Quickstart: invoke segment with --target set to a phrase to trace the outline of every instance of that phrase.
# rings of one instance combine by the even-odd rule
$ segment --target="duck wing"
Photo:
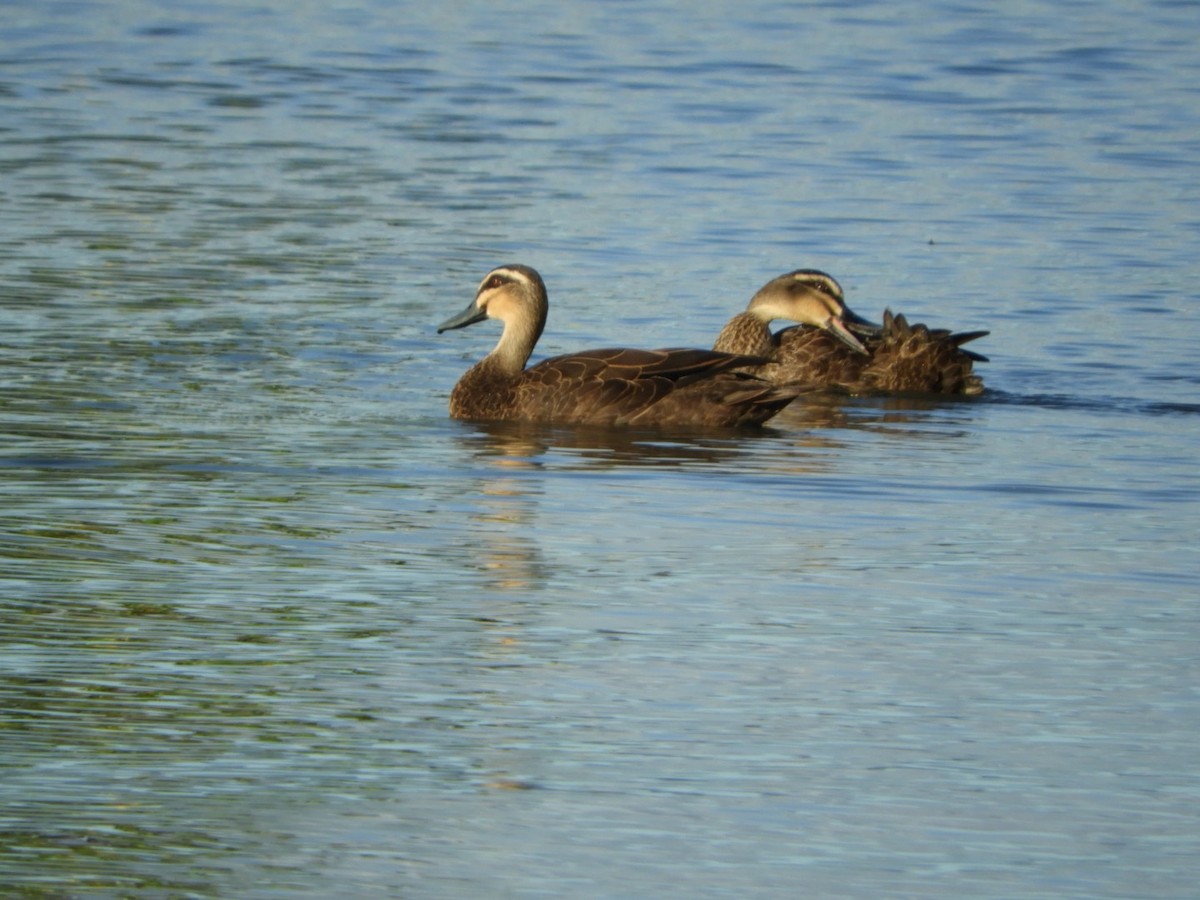
[[[526,370],[542,380],[573,380],[608,379],[631,380],[650,377],[660,377],[675,381],[686,380],[763,362],[760,358],[709,350],[690,348],[673,348],[650,350],[623,348],[603,348],[549,358]]]
[[[549,358],[525,370],[518,389],[518,403],[524,413],[533,418],[601,424],[668,424],[735,425],[763,421],[795,397],[795,393],[730,370],[762,364],[761,358],[690,348],[647,350],[624,348],[604,348]]]
[[[870,356],[854,351],[836,337],[821,329],[804,325],[796,325],[781,330],[774,335],[779,348],[776,355],[777,367],[767,377],[778,383],[794,382],[815,389],[833,388],[857,380],[863,369],[870,361]]]
[[[893,315],[890,310],[885,312],[883,334],[870,346],[871,358],[856,385],[846,385],[854,390],[976,395],[983,391],[982,379],[973,372],[973,362],[987,361],[987,357],[969,350],[962,349],[962,345],[987,335],[987,331],[953,333],[944,329],[931,329],[922,323],[910,324],[902,314]]]

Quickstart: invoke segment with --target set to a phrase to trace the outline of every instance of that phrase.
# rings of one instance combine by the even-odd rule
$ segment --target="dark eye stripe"
[[[840,292],[831,284],[823,280],[814,280],[810,284],[820,291],[835,299],[840,300]]]

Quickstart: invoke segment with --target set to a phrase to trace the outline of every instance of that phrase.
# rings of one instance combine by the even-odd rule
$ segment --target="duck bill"
[[[482,320],[487,317],[486,309],[477,306],[474,299],[465,310],[440,324],[436,330],[439,334],[445,331],[464,327]]]
[[[873,337],[880,336],[883,332],[883,327],[879,324],[872,322],[845,308],[841,319],[846,328],[855,334],[867,337]]]
[[[866,348],[850,329],[841,317],[832,317],[826,322],[825,330],[855,351],[865,355],[869,353]]]

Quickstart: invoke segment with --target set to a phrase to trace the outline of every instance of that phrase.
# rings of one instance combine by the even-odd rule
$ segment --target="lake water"
[[[669,3],[177,4],[50,1],[5,5],[0,47],[0,886],[19,897],[1193,897],[1200,874],[1200,375],[1200,62],[1196,3],[693,3],[686,15]],[[469,425],[446,417],[452,383],[495,342],[495,324],[437,336],[434,325],[464,306],[487,269],[507,261],[534,264],[548,281],[553,311],[538,355],[602,345],[706,345],[763,281],[802,265],[834,273],[857,311],[877,319],[885,307],[956,330],[986,329],[985,397],[972,403],[806,397],[761,433],[663,434]]]

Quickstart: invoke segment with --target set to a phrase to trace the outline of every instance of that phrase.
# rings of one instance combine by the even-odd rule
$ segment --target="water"
[[[1197,660],[1197,266],[1200,75],[1194,5],[1182,3],[896,7],[886,4],[704,3],[685,18],[667,4],[270,5],[9,4],[0,43],[0,397],[0,598],[0,884],[19,897],[505,896],[1190,897],[1200,870]],[[800,265],[832,271],[862,314],[892,309],[958,329],[985,328],[987,396],[975,403],[812,398],[759,434],[651,434],[463,425],[444,414],[453,380],[495,340],[491,325],[436,337],[433,325],[463,306],[488,268],[515,260],[541,269],[554,307],[540,354],[605,344],[705,345],[763,281]]]

